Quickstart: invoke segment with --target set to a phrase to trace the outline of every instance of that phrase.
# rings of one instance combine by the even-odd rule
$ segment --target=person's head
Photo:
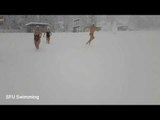
[[[95,25],[96,24],[92,24],[93,28]]]
[[[50,29],[48,25],[47,29],[49,32]]]
[[[35,28],[37,30],[41,29],[40,28],[38,24]]]

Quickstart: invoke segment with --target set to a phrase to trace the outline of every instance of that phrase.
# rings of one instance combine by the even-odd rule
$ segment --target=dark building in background
[[[74,19],[73,22],[73,32],[80,32],[81,31],[80,28],[81,27],[80,24],[80,19]]]
[[[72,15],[74,16],[69,16],[68,19],[68,23],[67,21],[68,25],[68,31],[71,32],[84,32],[88,31],[89,26],[93,24],[94,23],[95,25],[96,21],[95,23],[96,19],[96,16],[93,17],[88,15]]]
[[[0,16],[0,24],[1,26],[4,22],[4,17],[2,16]]]

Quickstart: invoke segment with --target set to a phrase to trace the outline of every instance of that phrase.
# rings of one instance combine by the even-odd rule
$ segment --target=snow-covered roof
[[[77,19],[73,19],[73,21],[79,21],[81,19],[79,18],[75,18]]]
[[[49,23],[45,23],[35,22],[30,22],[26,24],[26,26],[34,24],[37,25],[49,25]]]

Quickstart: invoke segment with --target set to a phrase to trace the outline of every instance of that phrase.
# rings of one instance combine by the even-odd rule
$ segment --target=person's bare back
[[[36,26],[35,30],[33,30],[34,34],[34,40],[35,46],[38,50],[39,48],[40,41],[42,34],[42,33],[39,28],[39,26]]]
[[[94,34],[94,33],[96,30],[96,28],[94,24],[90,27],[90,33]]]
[[[94,38],[94,33],[96,30],[96,28],[94,24],[90,27],[90,34],[89,32],[90,38],[86,44],[90,44],[91,42],[95,37]]]

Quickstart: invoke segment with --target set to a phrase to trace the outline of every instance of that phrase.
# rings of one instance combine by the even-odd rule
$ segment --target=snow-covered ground
[[[33,34],[29,33],[0,33],[0,104],[43,104],[56,105],[79,104],[77,105],[86,104],[96,104],[100,105],[121,104],[160,104],[160,31],[132,31],[130,32],[118,32],[114,33],[110,32],[99,32],[95,33],[95,39],[90,46],[86,45],[85,44],[89,38],[88,33],[53,33],[51,40],[51,44],[46,44],[45,38],[42,39],[39,51],[36,50],[33,43]],[[39,100],[32,99],[28,100],[18,99],[20,100],[12,99],[6,100],[6,95],[18,95],[32,96],[31,95],[39,96]]]

